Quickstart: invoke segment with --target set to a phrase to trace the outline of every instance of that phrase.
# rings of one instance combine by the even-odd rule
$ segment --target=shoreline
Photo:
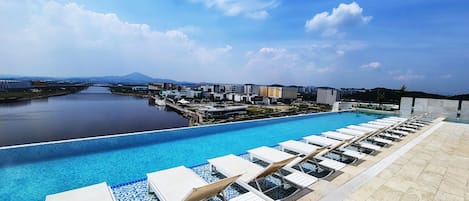
[[[34,96],[24,97],[15,97],[17,96],[10,97],[0,98],[0,104],[16,103],[20,102],[29,101],[37,99],[43,99],[51,97],[68,95],[71,94],[77,93],[89,87],[79,87],[79,88],[75,90],[71,90],[48,93],[40,94]],[[23,95],[27,94],[26,93],[27,92],[22,92],[25,94],[21,94]]]

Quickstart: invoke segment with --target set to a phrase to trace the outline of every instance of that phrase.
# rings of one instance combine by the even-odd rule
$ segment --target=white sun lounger
[[[282,151],[289,150],[298,153],[303,154],[307,154],[315,151],[322,147],[318,146],[317,146],[305,143],[298,141],[290,140],[288,141],[287,141],[279,143],[280,146]]]
[[[392,129],[391,130],[387,130],[387,132],[389,132],[397,134],[404,136],[408,135],[409,133],[408,132]]]
[[[405,120],[393,118],[388,118],[390,117],[386,118],[378,119],[381,120],[390,121],[397,122],[401,122],[405,121]]]
[[[409,128],[416,130],[420,129],[421,127],[409,124],[405,124],[401,126]]]
[[[336,145],[340,143],[341,143],[341,141],[332,139],[326,137],[314,135],[310,135],[312,136],[303,137],[303,138],[307,143],[316,145],[328,147]]]
[[[347,135],[336,132],[329,131],[327,132],[321,133],[321,135],[326,137],[329,138],[339,140],[339,141],[350,140],[354,138],[355,138],[355,136]]]
[[[379,130],[376,128],[370,128],[361,126],[351,125],[346,127],[353,130],[355,130],[365,132],[373,132]]]
[[[224,175],[228,177],[242,174],[240,178],[235,182],[250,191],[254,193],[265,200],[272,201],[272,199],[264,194],[260,188],[259,180],[263,179],[268,176],[273,174],[296,158],[295,157],[289,158],[283,161],[272,163],[265,168],[259,165],[253,163],[238,156],[232,154],[223,156],[217,158],[209,159],[208,161],[212,168]],[[250,182],[255,182],[258,187],[254,188],[248,184]]]
[[[46,197],[46,201],[116,201],[112,192],[112,191],[108,185],[105,182],[93,185],[72,190],[67,191],[55,194],[47,195]]]
[[[215,197],[219,197],[225,199],[222,191],[236,181],[241,175],[237,175],[220,180],[209,184],[190,169],[183,166],[167,169],[147,174],[148,186],[149,192],[155,193],[158,198],[163,201],[175,201],[198,200],[203,200]]]
[[[386,138],[396,139],[400,140],[401,138],[401,136],[389,133],[383,132],[377,135],[385,137],[388,137]]]
[[[379,122],[391,124],[401,123],[398,121],[386,120],[380,119],[378,119],[374,121]]]
[[[408,124],[420,127],[423,127],[427,125],[423,124],[414,122],[411,122],[409,123]]]
[[[388,126],[384,126],[375,124],[366,123],[362,123],[361,125],[360,123],[360,126],[370,128],[377,129],[381,129],[386,127]]]
[[[251,159],[256,158],[269,163],[279,162],[292,157],[295,157],[295,160],[286,165],[285,164],[285,169],[293,173],[283,177],[287,180],[299,187],[304,188],[314,183],[318,180],[317,178],[302,172],[300,172],[290,167],[292,167],[304,161],[308,160],[301,157],[296,156],[270,147],[263,146],[254,149],[248,150],[249,156],[250,154]],[[312,151],[315,152],[316,150]]]
[[[398,130],[400,130],[408,132],[413,132],[414,133],[418,131],[416,129],[408,128],[404,126],[400,126],[402,127],[397,127]]]
[[[360,147],[376,151],[380,150],[382,147],[380,146],[365,142],[359,142],[358,145],[359,143]]]
[[[282,150],[289,150],[298,153],[306,155],[320,147],[313,145],[297,141],[290,140],[285,142],[279,143],[279,146],[280,144]],[[362,158],[366,156],[365,154],[355,151],[347,149],[341,149],[336,151],[341,151],[341,154],[355,158],[361,159]]]
[[[394,119],[402,121],[407,121],[408,119],[409,118],[397,117],[388,117],[388,119]]]
[[[368,122],[371,124],[382,126],[388,127],[394,125],[393,123],[386,123],[374,121]]]
[[[343,128],[335,130],[343,134],[350,135],[357,137],[359,137],[364,135],[368,132],[359,131],[351,129],[346,128]]]
[[[295,156],[272,148],[263,146],[255,149],[249,150],[248,153],[252,156],[259,159],[270,163],[274,161],[280,160],[284,158],[293,156]],[[339,170],[346,166],[346,164],[336,161],[323,157],[316,157],[314,158],[322,160],[318,164],[325,167],[336,170]]]
[[[372,137],[368,138],[369,140],[380,143],[385,144],[391,144],[394,142],[391,140],[389,140],[378,137]]]

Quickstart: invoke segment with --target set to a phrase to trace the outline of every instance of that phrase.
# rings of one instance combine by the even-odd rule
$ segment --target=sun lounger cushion
[[[335,145],[341,143],[341,141],[328,138],[327,138],[323,136],[311,135],[313,136],[308,136],[303,138],[305,141],[312,144],[316,144],[322,146],[327,146],[327,147]]]
[[[325,132],[320,135],[322,135],[326,137],[342,141],[345,140],[349,140],[355,138],[355,136],[352,136],[343,134],[336,132],[332,132],[328,131],[330,132]]]
[[[323,157],[319,157],[317,158],[323,161],[319,162],[320,165],[326,167],[336,170],[339,170],[345,167],[346,165],[346,164],[330,159]]]
[[[150,187],[161,200],[173,201],[182,200],[188,196],[192,192],[193,188],[199,187],[209,184],[199,176],[189,169],[183,166],[172,168],[151,173],[147,174],[148,182]]]
[[[46,201],[115,201],[115,199],[108,185],[105,182],[93,185],[72,190],[67,191],[60,193],[50,195],[46,196]]]
[[[208,161],[212,166],[216,167],[216,170],[228,177],[241,174],[243,175],[238,179],[246,183],[247,183],[253,180],[258,174],[264,170],[264,168],[260,166],[242,158],[231,154],[224,156],[220,157],[208,160]]]
[[[363,136],[366,132],[360,131],[355,130],[346,128],[340,128],[342,129],[337,129],[338,132],[348,135],[351,135],[359,137],[359,136]]]
[[[234,198],[230,199],[230,201],[264,201],[264,199],[263,199],[257,195],[251,192],[246,192],[248,193],[245,193]]]
[[[361,147],[373,150],[377,151],[375,150],[379,150],[382,148],[379,146],[368,143],[362,142],[359,143],[360,147]]]
[[[371,128],[359,126],[353,125],[346,127],[353,130],[355,130],[365,132],[373,132],[377,130],[376,128]]]

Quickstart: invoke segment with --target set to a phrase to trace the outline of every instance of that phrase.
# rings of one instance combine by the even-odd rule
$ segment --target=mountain
[[[192,85],[195,83],[186,82],[182,82],[169,79],[155,78],[142,74],[142,73],[135,72],[130,74],[122,76],[110,76],[88,77],[81,77],[59,78],[53,77],[31,76],[20,76],[4,75],[0,75],[0,79],[4,79],[27,80],[40,80],[59,81],[80,82],[84,82],[102,84],[118,83],[131,84],[146,84],[150,82],[163,82],[174,83],[182,85]]]

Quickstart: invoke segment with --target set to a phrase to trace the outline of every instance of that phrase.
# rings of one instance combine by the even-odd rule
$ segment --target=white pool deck
[[[330,200],[367,201],[380,200],[444,200],[469,201],[469,124],[442,122],[439,118],[435,123],[414,134],[410,134],[401,141],[381,150],[381,152],[374,156],[369,155],[364,158],[364,162],[356,166],[350,165],[342,169],[342,173],[331,181],[321,180],[310,186],[291,199],[303,201]]]

